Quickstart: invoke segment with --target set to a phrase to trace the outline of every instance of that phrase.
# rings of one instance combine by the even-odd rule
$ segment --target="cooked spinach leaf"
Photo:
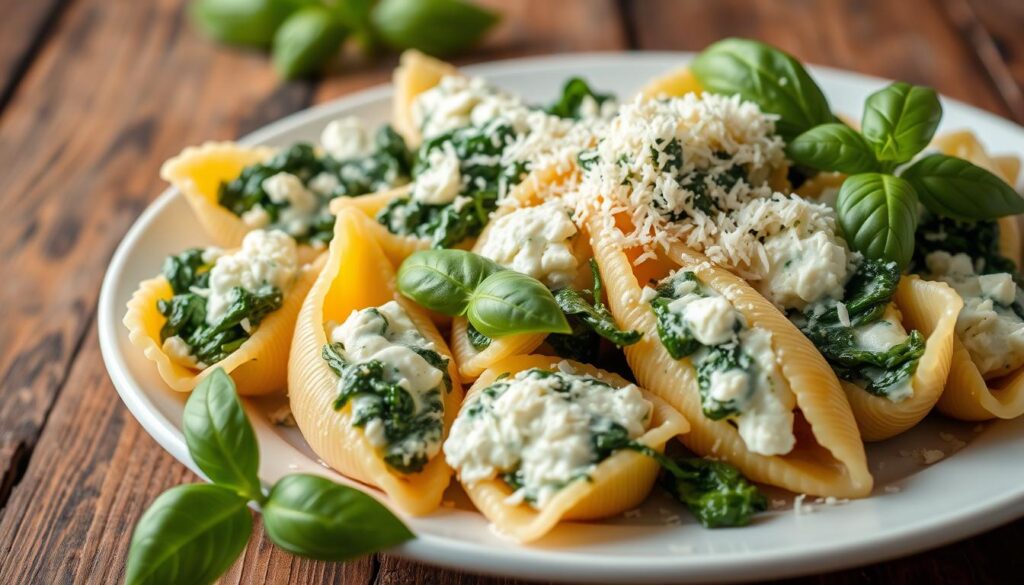
[[[589,264],[593,280],[593,290],[578,291],[568,288],[561,289],[555,293],[555,299],[565,315],[569,317],[577,317],[580,321],[602,337],[620,347],[633,344],[639,341],[642,334],[635,330],[623,330],[618,328],[613,317],[603,302],[603,284],[596,260],[590,259]]]
[[[751,483],[733,466],[725,462],[699,458],[672,459],[673,466],[661,478],[661,485],[685,505],[706,528],[742,526],[748,525],[753,515],[767,509],[767,500],[757,487]]]
[[[441,440],[443,420],[443,404],[439,388],[425,393],[418,408],[412,395],[398,384],[386,380],[387,365],[378,360],[355,363],[349,362],[344,354],[344,347],[340,342],[323,346],[322,356],[326,363],[340,378],[338,395],[333,406],[337,411],[353,401],[353,425],[364,428],[371,420],[380,420],[387,444],[383,449],[383,458],[386,464],[403,473],[417,473],[429,462],[424,446]],[[431,364],[444,372],[444,385],[450,392],[451,380],[447,373],[447,359],[430,350],[409,346]]]
[[[706,528],[741,526],[747,525],[753,515],[767,509],[767,500],[757,487],[749,482],[735,467],[725,462],[693,457],[689,458],[675,459],[629,438],[625,428],[613,422],[603,421],[591,429],[592,447],[599,462],[620,449],[630,449],[652,458],[664,469],[659,482],[666,490],[687,507]]]
[[[715,372],[725,372],[731,370],[750,371],[752,367],[752,360],[749,355],[742,351],[740,344],[735,343],[708,347],[706,351],[696,361],[698,388],[701,400],[702,410],[705,416],[712,420],[720,420],[740,413],[741,405],[739,400],[720,401],[711,396],[711,381]],[[748,394],[751,389],[748,382]]]
[[[591,98],[599,108],[606,102],[614,99],[614,95],[595,92],[582,78],[574,77],[568,80],[564,86],[559,100],[545,109],[549,113],[564,118],[578,119],[582,117],[582,108],[587,98]]]
[[[479,332],[472,324],[467,322],[467,329],[466,331],[469,342],[474,349],[478,351],[482,351],[491,345],[492,339]]]
[[[694,337],[681,315],[670,310],[669,306],[675,298],[674,289],[674,280],[670,280],[658,287],[658,296],[650,303],[657,320],[658,333],[663,345],[671,357],[678,360],[693,354],[704,346]],[[679,273],[675,278],[698,282],[696,275],[689,271]]]
[[[392,233],[430,239],[432,248],[448,248],[479,234],[488,220],[490,213],[497,208],[498,200],[508,189],[521,181],[527,170],[523,162],[502,162],[502,155],[506,146],[515,141],[516,133],[512,125],[501,119],[481,127],[468,126],[443,134],[424,143],[419,149],[413,169],[413,177],[419,177],[429,166],[429,154],[450,145],[460,162],[461,190],[455,201],[445,204],[427,204],[410,197],[396,199],[378,214],[377,220]]]
[[[334,220],[327,207],[330,200],[339,196],[357,196],[393,187],[407,182],[411,172],[412,158],[401,136],[389,126],[384,126],[376,133],[374,151],[367,156],[338,160],[326,155],[319,155],[311,144],[299,143],[282,150],[265,163],[247,166],[236,179],[221,184],[218,193],[218,203],[240,217],[258,205],[268,214],[271,228],[277,226],[288,203],[273,201],[263,188],[264,180],[279,173],[285,172],[294,175],[308,188],[311,181],[323,172],[334,178],[337,184],[331,193],[312,192],[321,199],[321,209],[306,232],[291,234],[301,243],[328,242],[332,236]]]
[[[191,353],[200,364],[210,365],[223,359],[240,347],[249,337],[251,333],[267,315],[281,306],[283,299],[281,290],[268,284],[253,292],[241,287],[235,287],[229,293],[230,302],[225,313],[216,324],[206,324],[207,305],[205,297],[192,291],[207,288],[211,265],[203,262],[201,249],[192,249],[168,258],[164,265],[164,274],[175,293],[169,300],[157,300],[157,310],[167,319],[161,329],[161,342],[172,336],[179,336],[191,349]]]
[[[856,341],[855,328],[868,326],[881,319],[896,290],[901,274],[895,262],[865,259],[845,286],[844,297],[849,323],[845,324],[840,321],[837,304],[809,308],[808,313],[795,319],[803,332],[815,345],[841,378],[861,384],[870,393],[881,396],[889,396],[904,380],[913,375],[925,347],[924,338],[917,330],[911,331],[904,341],[884,351],[870,351],[859,346]]]
[[[927,270],[925,259],[931,252],[944,251],[952,255],[963,253],[975,260],[976,268],[981,274],[986,274],[1007,272],[1019,279],[1018,268],[1013,261],[1002,255],[999,244],[1000,238],[1000,229],[997,220],[962,221],[925,212],[922,217],[916,235],[917,242],[911,271],[922,272]]]

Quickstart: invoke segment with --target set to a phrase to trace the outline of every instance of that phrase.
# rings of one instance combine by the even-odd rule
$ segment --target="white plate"
[[[1024,466],[1016,464],[1024,447],[1024,421],[999,422],[982,427],[933,418],[901,437],[869,448],[869,459],[878,484],[873,497],[833,506],[816,505],[814,513],[795,513],[791,496],[773,494],[777,509],[759,516],[750,527],[718,530],[701,529],[682,507],[657,493],[636,513],[600,523],[563,525],[537,545],[519,546],[495,536],[457,488],[450,489],[449,505],[430,517],[406,519],[418,537],[394,552],[419,561],[475,572],[551,580],[651,582],[760,579],[824,571],[896,557],[974,534],[1024,515]],[[205,243],[182,196],[169,189],[142,214],[113,256],[99,299],[99,332],[104,360],[119,394],[138,421],[172,455],[198,473],[187,452],[180,426],[185,396],[167,390],[152,366],[129,342],[120,318],[136,283],[157,273],[166,254]],[[691,55],[676,53],[578,55],[527,59],[466,68],[537,103],[554,99],[567,76],[582,75],[598,88],[629,97],[652,76],[683,65]],[[385,122],[390,111],[391,88],[381,86],[292,115],[244,138],[246,144],[286,145],[298,140],[314,140],[326,122],[340,115],[357,115],[374,124]],[[297,431],[269,424],[266,413],[274,407],[273,401],[247,403],[261,446],[261,478],[267,483],[295,471],[318,473],[345,481],[318,461]],[[1024,129],[1000,118],[946,98],[942,130],[972,128],[993,151],[1024,155]],[[812,70],[836,110],[858,116],[865,97],[885,84],[883,80],[822,68]],[[943,461],[927,466],[920,462],[920,449],[938,449],[947,454]]]

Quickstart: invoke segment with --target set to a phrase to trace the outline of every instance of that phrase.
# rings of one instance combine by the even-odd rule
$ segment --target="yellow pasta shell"
[[[955,337],[950,370],[945,389],[937,405],[939,411],[950,417],[967,421],[983,421],[995,418],[1012,419],[1024,414],[1024,368],[994,380],[986,381],[983,377],[959,338]]]
[[[185,197],[207,235],[220,247],[231,248],[240,246],[243,238],[252,229],[237,216],[218,204],[218,192],[220,184],[237,178],[245,167],[266,161],[274,155],[275,150],[268,147],[245,147],[232,142],[208,142],[198,147],[189,147],[163,164],[160,171],[160,176],[179,190]]]
[[[128,303],[123,323],[128,329],[131,343],[142,350],[146,358],[154,362],[161,377],[174,391],[189,392],[216,367],[222,367],[234,380],[239,394],[250,396],[267,394],[285,389],[287,381],[287,365],[292,333],[299,310],[323,263],[319,261],[302,267],[293,286],[284,297],[282,305],[263,320],[252,335],[232,354],[202,371],[198,371],[178,364],[163,351],[159,333],[167,319],[156,308],[157,300],[169,300],[173,295],[170,283],[162,276],[143,281]]]
[[[393,107],[393,124],[397,131],[403,136],[410,147],[418,146],[421,141],[420,131],[413,122],[412,105],[417,96],[438,84],[444,76],[459,74],[455,67],[447,63],[428,56],[416,50],[407,50],[400,56],[400,63],[393,73],[394,96]]]
[[[1016,184],[1020,167],[1020,159],[1015,156],[992,157],[985,149],[973,132],[963,130],[938,135],[931,145],[948,155],[962,158],[995,174],[1012,186]],[[998,219],[1000,235],[1000,254],[1014,261],[1017,267],[1021,268],[1021,259],[1022,243],[1018,216],[1006,216]]]
[[[513,505],[504,501],[514,492],[507,484],[497,479],[487,480],[463,486],[473,503],[498,530],[520,542],[528,542],[541,538],[563,520],[590,520],[612,516],[635,507],[648,496],[661,468],[652,458],[633,451],[621,450],[597,465],[589,481],[576,481],[559,491],[542,510],[537,510],[525,503]],[[690,430],[687,421],[666,402],[644,391],[644,396],[654,407],[650,429],[637,441],[660,452],[672,438]],[[514,374],[532,368],[555,370],[562,358],[534,355],[520,355],[500,361],[483,373],[469,391],[469,397],[492,384],[498,376],[504,373]],[[597,378],[618,387],[629,384],[621,377],[586,364],[565,360],[579,373]]]
[[[601,231],[601,223],[591,216],[590,223],[594,252],[606,284],[610,309],[622,328],[635,329],[644,333],[640,342],[625,348],[626,357],[640,384],[678,410],[691,422],[692,430],[681,440],[699,455],[720,457],[735,465],[752,480],[782,487],[794,492],[837,497],[861,497],[870,493],[873,480],[867,468],[865,452],[850,406],[832,369],[808,339],[781,313],[742,279],[679,246],[674,246],[667,255],[672,264],[694,270],[703,283],[726,296],[751,324],[770,330],[782,375],[791,387],[801,414],[794,425],[797,442],[792,452],[782,456],[766,456],[750,452],[734,427],[726,421],[713,421],[704,416],[700,404],[695,371],[689,360],[674,360],[660,343],[655,316],[648,305],[640,301],[640,283],[665,276],[664,267],[660,274],[641,267],[635,272],[630,259],[617,241],[613,230]]]
[[[884,397],[873,395],[847,380],[842,383],[864,441],[882,440],[904,432],[917,424],[930,412],[943,393],[953,353],[956,320],[963,303],[958,294],[945,283],[925,281],[912,274],[901,279],[889,311],[895,311],[906,329],[918,329],[926,340],[925,349],[911,382],[914,394],[898,404]]]
[[[494,339],[483,351],[477,351],[470,342],[467,334],[468,322],[463,316],[452,320],[451,345],[460,374],[465,380],[476,379],[482,372],[500,361],[513,356],[531,353],[543,343],[546,334],[531,333],[511,335]]]
[[[640,95],[649,99],[659,99],[667,97],[679,97],[689,93],[701,94],[703,90],[695,77],[688,67],[684,67],[650,80],[640,91]]]
[[[365,223],[364,228],[378,243],[390,261],[396,266],[400,265],[403,260],[415,251],[430,248],[430,240],[414,236],[393,234],[381,224],[376,221],[377,214],[386,207],[392,200],[406,197],[410,194],[413,185],[409,184],[389,190],[357,197],[338,197],[331,201],[330,210],[337,215],[344,209],[355,209],[367,216],[371,221]]]
[[[314,452],[333,468],[348,477],[378,488],[385,492],[397,508],[411,515],[426,514],[436,509],[450,480],[451,472],[442,455],[435,456],[418,474],[393,473],[366,438],[362,430],[352,425],[351,405],[335,411],[333,404],[337,394],[338,378],[321,357],[322,348],[328,341],[324,323],[329,321],[342,322],[355,310],[378,306],[394,299],[403,307],[424,337],[434,343],[439,353],[447,357],[451,354],[436,327],[422,309],[396,292],[394,267],[368,229],[371,222],[361,213],[353,209],[344,209],[339,212],[326,264],[302,306],[294,331],[288,376],[291,409],[300,430]],[[453,383],[452,391],[444,395],[445,416],[444,433],[445,438],[462,400],[463,393],[454,361],[449,359],[449,370]]]

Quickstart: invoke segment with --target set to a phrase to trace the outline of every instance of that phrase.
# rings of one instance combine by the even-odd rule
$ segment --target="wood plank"
[[[48,32],[60,14],[67,0],[34,0],[29,2],[11,2],[4,5],[3,10],[4,17],[0,21],[0,112],[2,112],[15,88],[37,53],[49,37]]]
[[[786,50],[801,60],[934,87],[943,94],[968,102],[1004,116],[1010,113],[986,72],[981,68],[970,44],[938,8],[937,0],[840,0],[835,2],[722,0],[712,3],[695,0],[638,0],[632,3],[631,20],[636,23],[638,44],[641,49],[699,50],[716,40],[730,35],[757,38]]]
[[[1024,4],[1018,0],[942,0],[951,18],[974,47],[980,62],[991,77],[1017,122],[1024,123],[1024,38],[1020,35],[1024,27]]]
[[[279,85],[266,60],[257,54],[235,51],[218,51],[184,24],[183,0],[162,0],[154,2],[111,2],[84,0],[71,5],[15,93],[0,126],[0,204],[6,229],[0,230],[0,272],[19,275],[0,289],[0,305],[11,318],[0,319],[0,384],[6,390],[0,394],[0,508],[20,474],[86,332],[86,323],[94,309],[99,283],[114,245],[142,210],[164,187],[157,175],[160,163],[187,145],[211,139],[225,139],[308,104],[312,88],[309,84]]]

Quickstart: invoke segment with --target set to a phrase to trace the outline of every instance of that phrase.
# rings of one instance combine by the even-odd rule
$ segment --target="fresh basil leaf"
[[[262,500],[262,492],[258,476],[259,450],[253,429],[238,398],[233,381],[221,368],[217,368],[198,384],[186,403],[183,416],[183,428],[190,455],[204,474],[214,483],[234,490],[240,495],[257,501]]]
[[[263,508],[263,519],[268,535],[276,545],[294,554],[310,558],[329,561],[343,561],[397,545],[414,537],[413,533],[386,508],[371,497],[356,489],[338,484],[322,477],[305,474],[286,475],[274,485]]]
[[[861,132],[864,138],[873,148],[878,160],[899,164],[909,161],[930,142],[942,117],[942,108],[937,95],[933,89],[900,82],[896,82],[870,95],[865,103]]]
[[[264,48],[271,44],[276,30],[289,15],[301,6],[303,0],[194,0],[190,6],[190,14],[193,20],[204,33],[218,41],[231,44]]]
[[[691,70],[703,89],[714,93],[740,96],[759,105],[762,111],[779,115],[780,119],[776,123],[777,132],[787,141],[816,126],[834,121],[828,102],[823,93],[800,63],[793,57],[764,43],[747,39],[730,38],[712,44],[697,56],[691,64]]]
[[[470,299],[467,314],[469,320],[480,333],[492,338],[513,334],[531,332],[570,333],[571,329],[561,309],[550,291],[539,281],[527,275],[509,270],[503,270],[490,275],[477,286]]]
[[[870,146],[858,132],[841,123],[831,123],[818,126],[799,135],[785,148],[789,157],[798,164],[817,169],[852,174],[879,170],[879,165]]]
[[[283,22],[274,35],[272,57],[275,68],[284,79],[292,79],[314,73],[321,69],[333,54],[337,53],[347,33],[332,12],[322,5],[312,5],[303,8],[290,16]]]
[[[938,215],[961,220],[990,220],[1009,215],[1024,213],[1024,200],[1016,190],[994,174],[963,159],[941,154],[933,154],[922,158],[904,170],[901,177],[911,184],[926,208]]]
[[[485,257],[467,251],[466,250],[427,250],[416,252],[405,259],[399,269],[397,277],[398,289],[402,294],[428,309],[452,316],[462,315],[466,310],[474,291],[488,276],[505,269]]]
[[[246,545],[252,530],[252,518],[245,499],[226,487],[210,484],[188,484],[174,487],[160,495],[141,517],[132,536],[127,561],[125,581],[127,585],[201,585],[212,583],[233,564]]]
[[[917,196],[909,183],[892,175],[876,173],[864,173],[848,177],[842,185],[837,200],[836,209],[839,221],[848,243],[867,258],[887,260],[896,262],[901,271],[907,267],[912,257],[917,216]]]
[[[384,42],[397,49],[417,49],[430,54],[444,56],[460,51],[476,43],[501,17],[495,12],[461,0],[381,0],[371,12],[371,19]]]

